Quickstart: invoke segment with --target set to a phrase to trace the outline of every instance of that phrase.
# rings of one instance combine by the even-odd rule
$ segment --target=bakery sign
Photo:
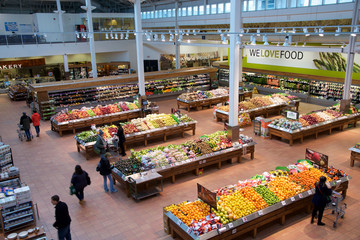
[[[22,66],[22,64],[11,64],[9,65],[0,65],[0,70],[14,69],[21,68]]]
[[[0,61],[0,71],[15,69],[18,69],[26,67],[40,66],[45,65],[45,60],[44,58],[41,58],[37,59],[22,60],[6,61]]]

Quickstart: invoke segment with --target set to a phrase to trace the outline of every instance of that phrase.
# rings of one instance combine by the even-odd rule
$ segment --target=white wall
[[[10,31],[5,31],[5,22],[16,22],[18,26],[19,29],[21,23],[22,24],[30,24],[34,25],[34,15],[30,14],[0,14],[0,33],[1,35],[8,34],[12,34],[12,32]],[[19,30],[17,33],[20,34]]]

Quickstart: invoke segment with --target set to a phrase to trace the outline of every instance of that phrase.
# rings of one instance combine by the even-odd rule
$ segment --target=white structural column
[[[180,33],[178,31],[178,35],[175,34],[175,51],[176,65],[176,69],[180,69],[180,42],[178,41]],[[175,3],[175,30],[178,30],[178,14],[179,4],[177,0]]]
[[[92,71],[93,78],[97,78],[97,71],[96,56],[95,49],[94,34],[93,27],[92,14],[92,10],[96,8],[92,6],[91,5],[91,0],[86,0],[86,7],[84,8],[87,12],[88,31],[89,37],[90,53],[91,57]]]
[[[353,36],[350,35],[349,40],[349,45],[347,59],[347,63],[346,70],[345,79],[344,83],[343,98],[341,102],[341,111],[347,111],[350,105],[351,99],[350,93],[352,78],[354,60],[355,50],[356,36],[357,35]],[[359,0],[356,0],[354,4],[354,9],[353,13],[352,24],[353,26],[358,24]],[[352,32],[354,32],[355,27],[352,27]]]
[[[237,34],[231,34],[234,33],[240,33],[242,22],[242,0],[231,0],[230,25],[230,61],[229,68],[230,70],[229,77],[229,127],[232,128],[238,125],[238,112],[239,90],[239,82],[242,78],[242,51],[240,45],[236,44]],[[238,136],[238,130],[237,133]]]
[[[62,11],[61,7],[60,0],[56,0],[57,6],[57,11],[54,12],[58,13],[59,19],[58,17],[59,24],[59,28],[61,33],[65,32],[64,31],[63,22],[63,17],[62,17],[65,12],[66,11]],[[69,69],[67,53],[63,55],[63,60],[65,76],[66,79],[69,79]],[[64,40],[64,36],[63,34],[61,35],[62,41]]]
[[[135,0],[134,3],[135,26],[136,35],[136,39],[137,59],[137,67],[138,77],[139,93],[141,96],[145,96],[145,87],[144,66],[143,45],[142,25],[141,20],[141,0]]]

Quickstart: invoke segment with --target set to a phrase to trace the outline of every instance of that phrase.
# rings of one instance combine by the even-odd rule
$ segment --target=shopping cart
[[[342,218],[343,220],[345,213],[345,209],[347,208],[347,204],[342,202],[343,198],[343,196],[339,193],[335,191],[334,190],[331,196],[331,202],[327,204],[326,209],[331,209],[333,216],[335,213],[335,220],[333,224],[334,229],[337,225],[337,222],[339,218]]]
[[[27,138],[26,135],[25,130],[24,130],[22,125],[18,124],[17,123],[18,128],[17,131],[19,139],[22,141]],[[33,139],[33,135],[32,134],[31,129],[29,129],[30,133],[30,138]]]

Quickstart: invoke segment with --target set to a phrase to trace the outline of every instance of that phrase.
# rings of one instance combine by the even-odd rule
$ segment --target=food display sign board
[[[198,198],[199,198],[203,201],[208,204],[212,207],[216,209],[217,209],[216,198],[216,193],[213,192],[203,186],[198,183],[197,184],[198,194]]]
[[[298,120],[299,118],[299,112],[295,111],[288,110],[287,112],[286,110],[286,118],[293,120]]]
[[[308,148],[306,148],[306,151],[305,158],[309,160],[314,163],[314,165],[320,168],[328,168],[328,156],[324,154],[317,152]]]

